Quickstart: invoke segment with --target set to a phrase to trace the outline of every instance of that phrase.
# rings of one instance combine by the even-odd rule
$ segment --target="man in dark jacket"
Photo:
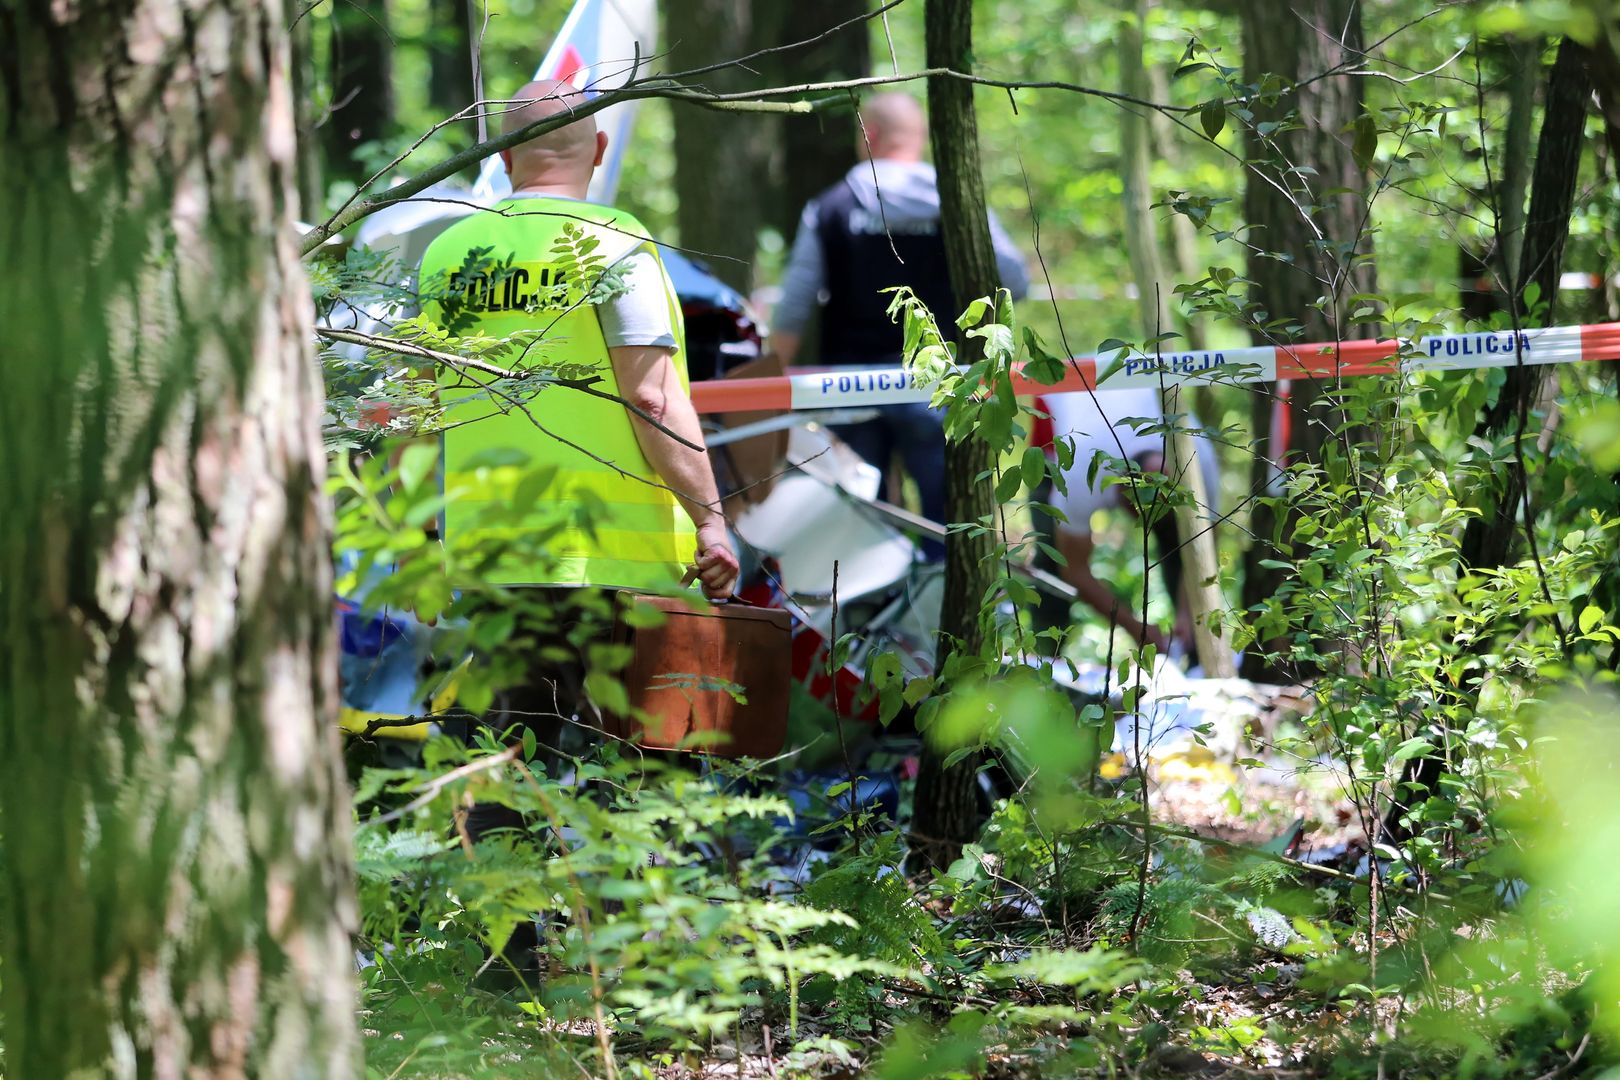
[[[907,94],[897,92],[874,95],[861,110],[860,161],[844,178],[805,205],[790,257],[772,330],[771,349],[785,365],[795,362],[803,332],[820,307],[820,356],[813,361],[830,366],[895,367],[901,360],[903,332],[886,313],[890,297],[881,290],[901,284],[912,288],[943,326],[950,327],[959,313],[951,289],[940,228],[940,205],[934,167],[922,159],[928,145],[927,123],[919,103]],[[885,407],[878,419],[840,429],[839,435],[866,460],[885,471],[897,451],[918,486],[924,516],[943,522],[944,504],[942,421],[940,415],[923,404]],[[1023,259],[992,213],[989,223],[1003,285],[1018,299],[1026,293],[1029,280]],[[942,556],[943,547],[933,540],[926,545],[929,556]]]

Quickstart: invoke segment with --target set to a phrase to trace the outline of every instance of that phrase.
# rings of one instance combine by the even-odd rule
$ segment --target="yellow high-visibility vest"
[[[446,543],[524,533],[547,537],[543,561],[506,558],[487,579],[506,584],[588,585],[647,590],[674,585],[696,553],[691,520],[642,454],[625,406],[565,387],[551,386],[525,396],[488,388],[496,379],[473,371],[440,371],[439,376],[446,428],[442,438]],[[563,247],[596,241],[588,257],[607,267],[640,248],[658,254],[642,225],[633,216],[613,208],[561,198],[513,197],[461,220],[440,235],[423,255],[419,281],[424,293],[440,295],[424,304],[424,313],[456,337],[506,337],[522,331],[541,331],[535,342],[491,361],[507,370],[567,366],[569,375],[599,378],[594,388],[617,396],[618,387],[590,291],[599,285]],[[687,387],[683,320],[674,288],[658,260],[678,347],[674,359],[683,390]]]

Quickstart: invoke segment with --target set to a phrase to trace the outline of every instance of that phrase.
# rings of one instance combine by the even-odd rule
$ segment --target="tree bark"
[[[393,45],[387,0],[369,0],[363,3],[338,3],[332,8],[330,20],[329,79],[331,90],[331,112],[324,125],[328,169],[336,176],[359,183],[371,174],[355,157],[356,150],[367,143],[383,141],[394,133],[395,105],[393,93]]]
[[[964,81],[934,76],[927,81],[931,137],[940,193],[941,225],[952,289],[960,310],[979,297],[994,297],[1001,285],[989,229],[972,86]],[[975,758],[969,757],[946,768],[947,749],[928,741],[922,754],[915,798],[914,830],[923,841],[922,851],[934,866],[953,862],[962,844],[973,838],[979,825]],[[994,538],[988,531],[956,531],[947,535],[945,582],[936,670],[944,670],[952,654],[976,655],[986,646],[980,607],[994,580]],[[977,435],[946,444],[946,516],[950,523],[978,523],[990,520],[995,510],[992,486],[980,479],[993,468],[994,454]],[[972,73],[971,0],[928,0],[924,10],[927,66]],[[973,363],[983,343],[956,331],[959,362]],[[957,312],[935,313],[942,330],[954,328]]]
[[[0,11],[0,185],[9,200],[2,245],[20,273],[0,293],[6,357],[0,373],[0,640],[6,641],[0,690],[0,1017],[11,1077],[346,1077],[358,1072],[351,928],[355,924],[347,801],[337,748],[328,517],[322,490],[321,387],[309,346],[310,305],[291,230],[296,152],[284,5],[242,0],[129,0],[121,5],[23,5]]]
[[[1296,114],[1299,126],[1260,138],[1252,125],[1245,131],[1245,156],[1252,164],[1245,186],[1244,206],[1250,242],[1261,250],[1249,254],[1247,276],[1253,283],[1249,297],[1265,311],[1264,321],[1284,320],[1269,331],[1280,341],[1335,341],[1352,336],[1347,323],[1348,297],[1374,289],[1367,224],[1367,175],[1353,155],[1354,125],[1363,112],[1361,79],[1349,74],[1320,77],[1325,72],[1357,60],[1363,47],[1360,0],[1255,0],[1240,6],[1246,83],[1257,84],[1269,73],[1293,83],[1312,80],[1285,92],[1275,108],[1256,107],[1254,125]],[[1257,539],[1245,556],[1243,605],[1251,606],[1275,594],[1285,572],[1260,566],[1261,559],[1284,559],[1270,543],[1280,524],[1283,537],[1291,531],[1269,505],[1257,505],[1250,528]],[[1314,405],[1330,387],[1314,380],[1293,383],[1289,404],[1294,455],[1318,462],[1335,425],[1330,413]],[[1252,425],[1260,443],[1269,429],[1275,383],[1253,398]],[[1258,454],[1251,473],[1251,490],[1264,491],[1272,467]],[[1269,675],[1257,649],[1248,651],[1243,673],[1250,678]],[[1302,175],[1296,169],[1307,166],[1316,171]]]
[[[1192,617],[1197,660],[1207,676],[1225,678],[1235,675],[1231,651],[1211,629],[1209,615],[1226,607],[1218,586],[1219,571],[1214,532],[1205,526],[1215,518],[1198,457],[1213,450],[1180,426],[1165,438],[1165,472],[1185,487],[1193,503],[1174,507],[1185,568],[1182,597],[1171,597],[1172,604],[1184,604]],[[1147,114],[1127,109],[1120,114],[1122,195],[1127,253],[1137,287],[1139,312],[1144,338],[1153,339],[1173,326],[1164,297],[1172,286],[1165,274],[1163,252],[1153,215],[1150,177],[1152,132]],[[1150,91],[1144,56],[1144,29],[1150,6],[1149,0],[1133,0],[1118,34],[1122,92],[1144,99]],[[1161,403],[1166,417],[1187,412],[1180,387],[1161,387]],[[1141,521],[1142,542],[1145,546],[1153,523]]]
[[[299,198],[296,212],[299,221],[309,222],[319,220],[324,209],[324,186],[322,176],[321,147],[317,131],[319,120],[313,98],[316,81],[312,19],[307,16],[295,23],[290,32],[290,80],[294,106],[297,148],[296,188]]]
[[[1598,33],[1590,50],[1589,69],[1598,98],[1604,122],[1605,136],[1611,158],[1620,168],[1620,13],[1612,12],[1600,21]]]
[[[478,97],[474,82],[473,51],[475,40],[474,21],[479,17],[472,0],[430,0],[431,37],[429,49],[429,98],[437,119],[444,119],[471,105]],[[477,135],[477,120],[471,117],[454,128],[459,133],[456,149],[472,145]]]
[[[1170,214],[1169,221],[1173,271],[1178,282],[1192,282],[1200,279],[1206,272],[1199,256],[1197,227],[1186,214]],[[1154,160],[1173,160],[1178,153],[1177,144],[1183,133],[1168,117],[1156,111],[1147,116],[1151,137],[1150,148]],[[1190,350],[1201,351],[1208,347],[1207,319],[1201,316],[1189,316],[1183,310],[1177,313],[1177,328],[1185,336]],[[1163,64],[1144,64],[1148,90],[1143,96],[1152,101],[1167,102],[1172,100],[1171,81]],[[1210,387],[1195,388],[1194,396],[1200,411],[1207,416],[1214,416],[1215,397]]]
[[[766,195],[764,222],[791,242],[802,207],[817,194],[839,181],[856,162],[859,126],[855,109],[823,109],[811,116],[789,115],[779,119],[771,174],[776,181]],[[859,23],[810,45],[780,54],[766,73],[779,86],[865,77],[871,70],[870,23]],[[754,17],[761,40],[777,46],[812,39],[869,11],[869,0],[827,0],[783,5],[766,0],[754,0]]]
[[[766,120],[771,134],[767,144],[769,182],[762,193],[762,225],[776,231],[787,244],[793,241],[803,208],[809,200],[842,179],[855,162],[860,129],[852,97],[851,107],[822,109],[810,116],[790,115]],[[808,46],[775,55],[763,70],[764,76],[779,86],[865,77],[871,73],[870,23],[860,22]],[[753,0],[756,35],[763,44],[784,45],[812,39],[869,11],[869,0],[823,0],[817,3],[780,4],[778,0]],[[811,363],[819,354],[819,317],[803,328],[798,355],[801,363]]]
[[[762,178],[767,164],[765,121],[757,114],[725,112],[677,103],[672,106],[675,125],[677,217],[680,244],[703,258],[718,277],[746,294],[751,289],[758,234],[762,221]],[[751,0],[670,0],[664,5],[666,36],[670,44],[670,67],[686,70],[740,57],[751,51],[754,41]],[[754,76],[743,67],[730,67],[703,75],[698,84],[720,93],[748,89]]]
[[[1512,300],[1517,319],[1553,326],[1563,254],[1573,207],[1592,81],[1587,69],[1585,48],[1565,38],[1548,77],[1544,113],[1531,180],[1530,207],[1525,221],[1516,276],[1506,264],[1498,271],[1503,280],[1517,283]],[[1499,490],[1485,493],[1482,516],[1470,520],[1464,534],[1461,553],[1464,563],[1472,568],[1504,566],[1516,545],[1519,516],[1525,500],[1527,477],[1517,454],[1508,460]],[[1474,432],[1476,439],[1489,441],[1509,433],[1515,440],[1526,433],[1529,412],[1542,392],[1546,371],[1542,366],[1510,368],[1496,402],[1482,413]],[[1525,309],[1525,289],[1534,284],[1546,315],[1536,319]]]
[[[1499,199],[1500,226],[1504,265],[1510,272],[1520,265],[1531,156],[1531,137],[1544,42],[1540,36],[1528,40],[1511,43],[1505,52],[1508,68],[1508,114],[1502,153],[1501,195]],[[1513,282],[1505,278],[1500,287],[1510,291],[1515,287]]]

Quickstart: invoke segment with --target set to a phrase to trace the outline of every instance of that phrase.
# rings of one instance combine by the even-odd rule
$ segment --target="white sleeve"
[[[1124,504],[1120,486],[1107,484],[1107,479],[1119,471],[1099,462],[1093,484],[1086,481],[1099,451],[1107,458],[1133,458],[1162,444],[1162,437],[1139,435],[1124,420],[1128,418],[1152,418],[1160,413],[1156,390],[1103,390],[1048,395],[1043,399],[1051,418],[1055,440],[1071,439],[1075,449],[1073,465],[1066,473],[1067,496],[1054,493],[1055,504],[1070,519],[1065,527],[1071,532],[1090,533],[1090,516],[1098,510]]]
[[[654,253],[641,246],[617,262],[615,266],[623,270],[624,291],[596,307],[605,343],[608,347],[639,346],[665,347],[673,350],[678,348],[663,271]]]

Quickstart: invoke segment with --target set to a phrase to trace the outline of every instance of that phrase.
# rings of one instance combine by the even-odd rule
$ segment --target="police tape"
[[[1583,326],[1441,334],[1412,339],[1359,340],[1337,344],[1243,347],[1145,356],[1126,352],[1077,358],[1065,364],[1062,380],[1045,384],[1016,371],[1013,378],[1015,392],[1025,395],[1215,383],[1252,384],[1288,379],[1333,380],[1337,378],[1620,360],[1620,322]],[[692,398],[699,413],[806,410],[895,405],[929,401],[933,389],[902,368],[843,368],[771,377],[705,381],[692,384]]]

